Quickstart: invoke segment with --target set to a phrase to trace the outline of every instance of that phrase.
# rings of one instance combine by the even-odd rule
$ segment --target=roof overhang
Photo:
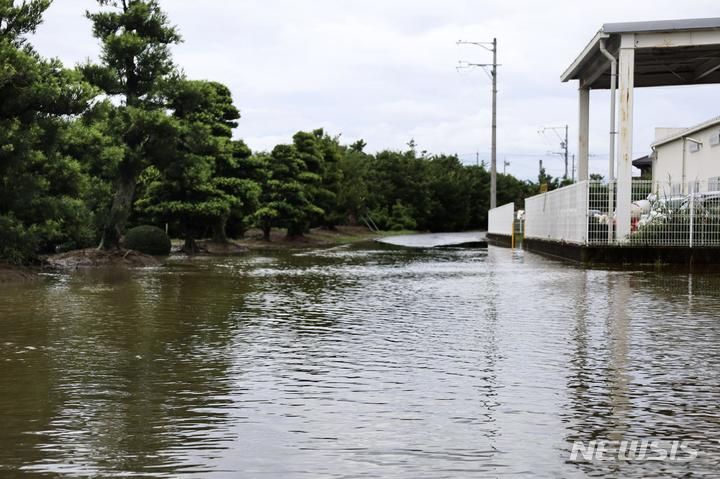
[[[659,139],[651,144],[651,147],[654,148],[668,143],[673,142],[692,135],[703,130],[720,126],[720,117],[716,117],[702,123],[686,129],[667,137]]]
[[[632,161],[632,165],[637,168],[641,169],[643,168],[652,166],[653,161],[650,155],[647,155],[636,159]]]
[[[610,63],[600,50],[600,43],[604,42],[607,50],[617,58],[622,37],[629,37],[635,48],[635,87],[668,86],[720,83],[720,18],[699,19],[605,24],[561,77],[561,81],[579,80],[582,88],[607,89],[610,85]]]

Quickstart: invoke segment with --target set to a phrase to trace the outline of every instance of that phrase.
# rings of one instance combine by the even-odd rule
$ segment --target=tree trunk
[[[215,243],[219,243],[224,244],[228,243],[226,231],[226,226],[227,220],[223,218],[219,220],[213,224],[213,232],[212,241]]]
[[[182,251],[186,254],[190,255],[194,255],[199,252],[198,248],[192,235],[187,233],[185,237],[185,242]]]
[[[263,234],[263,240],[269,242],[271,241],[270,232],[271,234],[271,227],[267,226],[263,226],[262,228]]]
[[[286,235],[288,239],[291,239],[303,237],[304,229],[305,231],[304,225],[300,224],[291,224],[287,229],[287,233]]]
[[[118,180],[117,188],[109,216],[105,225],[101,242],[98,249],[105,250],[112,250],[119,249],[120,245],[120,239],[124,230],[132,208],[136,185],[136,181],[135,177],[121,176]]]

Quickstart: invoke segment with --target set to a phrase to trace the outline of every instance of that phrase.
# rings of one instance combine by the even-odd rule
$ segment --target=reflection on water
[[[342,247],[299,253],[282,252],[225,259],[200,259],[154,270],[50,276],[36,286],[0,286],[0,422],[0,477],[21,471],[41,476],[242,477],[492,477],[508,474],[574,477],[593,475],[628,477],[716,473],[720,459],[720,378],[720,280],[715,276],[586,270],[511,250],[402,250],[379,245],[371,248]],[[573,441],[641,439],[692,440],[701,453],[690,463],[569,461]]]

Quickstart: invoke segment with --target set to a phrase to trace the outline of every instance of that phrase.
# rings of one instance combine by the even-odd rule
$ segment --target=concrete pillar
[[[578,129],[579,133],[578,142],[578,158],[579,162],[578,171],[578,180],[583,181],[588,180],[589,170],[588,162],[589,160],[589,118],[590,96],[590,90],[587,88],[580,87],[579,92],[579,118]]]
[[[617,162],[617,204],[616,208],[617,230],[617,240],[623,242],[631,232],[631,212],[633,133],[633,97],[634,81],[635,41],[634,34],[622,34],[619,56],[619,67],[618,71],[619,83],[619,136]]]

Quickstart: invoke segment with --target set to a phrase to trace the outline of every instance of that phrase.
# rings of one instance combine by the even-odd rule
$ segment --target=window
[[[712,177],[708,179],[708,191],[720,191],[720,177]]]
[[[701,150],[702,144],[687,140],[688,145],[688,149],[692,154]]]
[[[720,130],[713,131],[710,137],[710,145],[712,146],[716,146],[720,145]]]

